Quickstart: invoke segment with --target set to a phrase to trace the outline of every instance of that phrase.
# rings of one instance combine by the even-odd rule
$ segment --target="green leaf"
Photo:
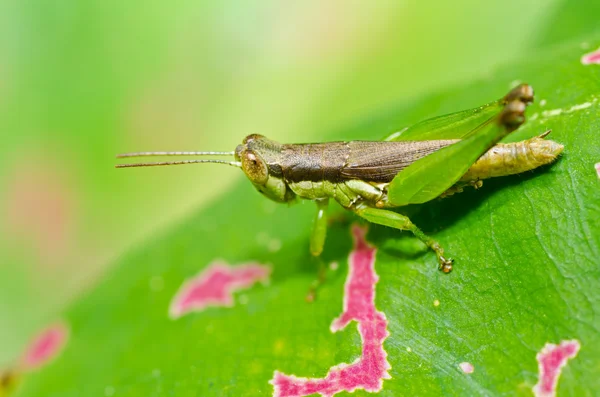
[[[378,247],[376,307],[387,315],[389,336],[385,342],[392,379],[384,381],[380,395],[460,396],[471,395],[530,395],[539,373],[536,355],[546,343],[576,338],[581,344],[580,353],[565,366],[559,382],[559,396],[591,395],[600,388],[600,265],[600,184],[593,165],[600,161],[600,65],[582,66],[579,41],[527,56],[486,79],[434,97],[445,110],[487,101],[492,93],[505,91],[513,80],[527,81],[536,89],[537,101],[528,111],[529,122],[509,138],[514,141],[531,137],[551,127],[553,139],[565,145],[563,157],[555,164],[528,174],[486,181],[482,189],[408,208],[415,223],[439,240],[456,261],[454,272],[448,275],[438,272],[434,255],[422,249],[410,235],[371,225],[368,240]],[[59,358],[41,370],[25,375],[15,396],[271,396],[270,380],[275,370],[304,377],[323,377],[333,365],[352,362],[360,355],[361,339],[353,325],[333,335],[329,330],[330,322],[341,313],[343,289],[351,241],[347,226],[353,216],[340,210],[348,218],[330,228],[323,261],[340,263],[338,270],[330,272],[314,303],[304,301],[318,265],[308,254],[308,240],[314,207],[312,202],[289,207],[267,202],[245,180],[209,207],[121,258],[99,286],[63,314],[71,329],[71,339]],[[174,320],[168,318],[169,303],[183,282],[219,258],[235,265],[252,261],[271,264],[273,272],[269,286],[256,285],[238,295],[232,308],[212,308]],[[383,135],[391,128],[408,124],[408,108],[400,108],[388,116],[377,118],[343,135],[367,139]],[[431,103],[427,98],[409,109],[423,114]],[[472,362],[475,371],[468,376],[457,367],[460,362]],[[372,395],[358,389],[353,396]],[[589,42],[600,42],[600,36],[588,37]]]

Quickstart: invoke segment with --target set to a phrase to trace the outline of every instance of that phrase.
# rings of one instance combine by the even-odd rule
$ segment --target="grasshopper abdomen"
[[[555,161],[564,148],[563,145],[553,141],[544,139],[551,131],[547,131],[541,135],[524,141],[502,144],[497,144],[480,157],[469,169],[469,171],[459,180],[464,182],[481,180],[493,177],[512,175],[532,170]]]

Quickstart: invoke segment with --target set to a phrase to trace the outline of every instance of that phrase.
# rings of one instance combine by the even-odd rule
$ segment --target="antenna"
[[[155,156],[178,156],[215,155],[226,155],[233,156],[234,152],[207,151],[173,151],[169,152],[161,151],[155,151],[151,152],[136,152],[119,154],[115,157],[120,158],[136,157]]]
[[[144,167],[157,166],[182,165],[184,164],[207,163],[215,163],[224,164],[241,168],[241,162],[218,160],[214,160],[188,160],[178,161],[156,162],[141,163],[123,164],[119,164],[115,165],[115,168]],[[130,157],[135,157],[133,156],[127,156]]]

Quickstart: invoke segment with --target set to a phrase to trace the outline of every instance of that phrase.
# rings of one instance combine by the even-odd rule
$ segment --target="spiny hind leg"
[[[424,233],[407,217],[392,211],[364,206],[358,206],[352,209],[356,214],[370,222],[394,228],[400,230],[406,230],[410,231],[433,251],[437,256],[439,264],[439,269],[445,273],[451,272],[453,267],[453,260],[445,257],[443,249],[438,242]]]

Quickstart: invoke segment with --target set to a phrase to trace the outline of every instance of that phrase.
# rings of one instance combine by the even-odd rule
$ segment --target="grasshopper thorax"
[[[243,171],[259,192],[271,199],[278,202],[287,202],[294,199],[295,195],[288,187],[284,179],[281,167],[282,145],[257,134],[253,134],[246,137],[241,145],[238,145],[235,151],[235,159],[241,163],[241,167]]]

